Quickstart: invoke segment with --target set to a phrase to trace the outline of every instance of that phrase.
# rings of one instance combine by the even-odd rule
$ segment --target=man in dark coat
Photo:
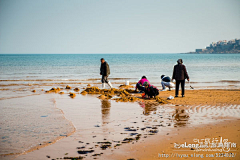
[[[100,75],[102,75],[102,80],[101,78],[102,83],[102,87],[104,90],[105,86],[105,82],[106,83],[110,86],[111,89],[112,87],[112,85],[108,79],[108,77],[110,74],[110,69],[108,63],[103,59],[105,58],[101,58],[101,64],[100,71]]]
[[[178,97],[179,90],[179,86],[181,82],[182,96],[183,97],[184,97],[185,87],[185,80],[186,78],[189,82],[189,78],[185,65],[181,64],[183,63],[182,59],[178,59],[177,64],[178,62],[178,64],[174,66],[172,78],[173,81],[175,78],[176,82],[175,97]]]

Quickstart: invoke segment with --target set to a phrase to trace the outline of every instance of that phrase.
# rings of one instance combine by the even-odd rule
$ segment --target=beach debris
[[[163,98],[157,97],[155,98],[158,103],[163,104],[167,104],[168,102],[167,101],[162,99]]]
[[[51,157],[47,155],[46,157],[48,158],[52,158]]]
[[[66,89],[71,89],[72,87],[71,88],[68,84],[66,87]]]
[[[113,88],[109,89],[99,89],[98,87],[92,86],[94,87],[87,87],[83,92],[82,90],[81,95],[82,93],[93,94],[107,94],[114,95],[121,94],[121,93],[125,95],[129,95],[130,94],[126,91],[122,89],[117,89]]]
[[[127,138],[123,139],[122,143],[129,143],[135,140],[134,138]]]
[[[112,95],[110,94],[103,94],[97,97],[100,99],[111,99],[112,97]]]
[[[97,144],[112,144],[112,142],[107,141],[105,142],[97,142]]]
[[[98,87],[92,86],[93,87],[88,87],[83,91],[81,93],[82,95],[91,94],[101,94],[97,97],[100,99],[112,99],[118,102],[135,102],[140,100],[139,98],[129,93],[135,93],[135,91],[130,89],[118,89],[114,88],[108,89],[99,89]],[[168,102],[159,97],[157,97],[154,99],[149,100],[152,101],[151,104],[155,102],[152,102],[155,100],[156,105],[161,104],[167,104]],[[112,98],[115,94],[117,97]]]
[[[167,99],[170,100],[174,99],[174,97],[170,95]]]
[[[58,87],[59,88],[52,88],[48,91],[45,91],[45,93],[57,93],[61,91],[62,90]]]
[[[79,88],[75,88],[74,90],[75,92],[79,92],[81,90]]]
[[[106,149],[111,147],[111,145],[107,144],[103,144],[99,147],[103,150],[107,150]]]
[[[119,91],[119,95],[117,96],[123,97],[130,96],[130,94],[125,90],[120,89]]]
[[[133,136],[139,134],[137,133],[130,133],[130,136]]]
[[[114,100],[116,100],[118,102],[134,102],[139,100],[140,99],[131,95],[127,96],[120,95],[122,96],[119,98],[114,98]]]
[[[125,89],[134,88],[134,86],[128,85],[120,85],[119,88],[121,89]]]
[[[125,131],[137,131],[137,129],[133,129],[129,127],[125,127],[125,129],[124,127]]]
[[[35,93],[36,91],[37,90],[33,90],[31,91]]]
[[[190,89],[194,89],[191,85],[190,81],[189,80]]]
[[[122,144],[117,143],[119,144],[114,145],[114,147],[120,146]]]
[[[70,92],[69,96],[72,98],[73,98],[77,95],[74,93]]]
[[[82,95],[86,95],[88,93],[86,91],[82,91],[81,93]]]
[[[152,129],[154,130],[149,130],[149,132],[154,134],[158,133],[158,130],[156,129]]]
[[[83,94],[83,93],[86,94],[101,94],[100,90],[101,91],[98,87],[88,87],[83,91],[80,93]]]
[[[91,156],[102,156],[100,155],[104,153],[102,153],[98,154],[94,154]]]
[[[94,152],[94,150],[80,150],[76,152],[78,152],[78,154],[86,154]]]
[[[96,127],[100,127],[100,125],[96,124],[98,125],[93,126]]]
[[[141,135],[142,134],[138,134],[135,139],[138,140],[140,139]]]
[[[98,143],[96,144],[101,144],[100,148],[103,150],[107,150],[106,149],[111,147],[112,143],[108,141],[104,142],[96,142]],[[96,146],[96,145],[95,144],[95,146]],[[99,145],[97,145],[97,146],[98,146]]]
[[[85,157],[78,156],[80,157],[64,157],[63,159],[78,160],[81,160]],[[57,157],[57,159],[58,159],[58,158]]]
[[[137,91],[134,89],[135,90],[131,89],[124,89],[129,93],[138,93],[138,91]]]
[[[126,102],[130,101],[128,102],[133,102],[138,100],[139,99],[129,94],[126,90],[122,89],[117,89],[113,88],[109,89],[100,89],[97,87],[96,87],[92,86],[94,87],[89,87],[85,89],[85,90],[80,93],[84,95],[87,94],[102,94],[97,98],[102,99],[110,99],[115,95],[119,96],[119,98],[114,98],[114,100],[119,101]]]
[[[105,95],[101,95],[97,97],[100,99],[106,99]]]

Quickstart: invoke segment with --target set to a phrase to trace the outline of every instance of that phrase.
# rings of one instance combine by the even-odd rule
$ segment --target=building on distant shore
[[[210,45],[203,49],[196,49],[196,52],[189,52],[192,53],[240,53],[240,39],[234,39],[229,41],[225,40],[224,40],[216,42],[212,42]]]

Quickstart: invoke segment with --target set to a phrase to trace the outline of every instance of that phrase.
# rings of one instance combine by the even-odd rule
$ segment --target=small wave
[[[233,83],[240,83],[240,81],[238,80],[220,80],[222,81],[217,81],[220,82]]]

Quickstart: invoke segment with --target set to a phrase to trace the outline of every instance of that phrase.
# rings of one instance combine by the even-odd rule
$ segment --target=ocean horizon
[[[240,80],[240,76],[238,72],[240,69],[240,65],[238,62],[240,59],[240,54],[0,54],[0,67],[1,81],[11,80],[38,81],[43,81],[47,80],[56,81],[72,81],[70,80],[78,81],[92,79],[100,81],[99,69],[100,67],[100,58],[105,58],[110,66],[111,73],[109,77],[111,79],[120,79],[127,80],[131,82],[137,82],[144,74],[154,85],[159,85],[160,81],[160,76],[163,75],[172,76],[173,67],[179,58],[183,59],[183,63],[186,67],[189,75],[191,83],[198,83],[197,86],[207,86],[211,85],[215,86],[232,85],[226,82],[235,82],[238,84]]]

